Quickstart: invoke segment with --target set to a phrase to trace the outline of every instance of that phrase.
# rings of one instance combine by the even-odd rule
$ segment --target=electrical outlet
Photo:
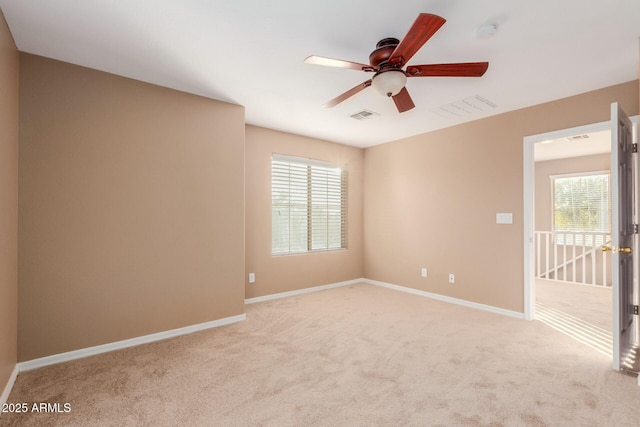
[[[255,283],[255,273],[249,273],[249,283]]]
[[[449,278],[448,280],[450,284],[456,283],[455,282],[455,275],[452,273],[449,274]]]
[[[421,277],[426,278],[428,274],[427,268],[422,268],[421,271]]]

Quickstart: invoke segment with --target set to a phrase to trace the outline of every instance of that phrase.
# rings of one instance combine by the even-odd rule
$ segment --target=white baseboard
[[[383,287],[394,290],[408,293],[441,301],[455,304],[471,308],[478,309],[523,320],[525,314],[500,308],[437,294],[374,280],[362,278],[352,280],[302,289],[263,296],[245,299],[245,304],[250,304],[272,300],[310,293],[339,287],[362,283]]]
[[[364,279],[363,282],[369,284],[421,296],[445,302],[459,305],[467,307],[486,311],[519,319],[524,320],[524,313],[521,313],[492,306],[455,298],[433,293],[387,283],[368,279]]]
[[[199,331],[231,324],[246,320],[246,314],[242,314],[234,316],[189,326],[134,338],[72,351],[18,363],[18,371],[22,372],[35,369],[46,366],[69,361],[139,345],[153,342],[188,334]]]
[[[246,320],[246,314],[239,315],[213,321],[157,333],[134,338],[63,353],[18,363],[0,398],[0,402],[4,402],[8,396],[18,373],[46,366],[78,359],[130,347],[162,340],[203,330],[227,325]],[[258,297],[245,299],[245,304],[250,304],[310,293],[345,286],[361,283],[365,283],[446,302],[520,319],[524,319],[524,314],[504,309],[410,288],[363,278],[352,280]]]
[[[2,407],[7,401],[14,384],[19,372],[19,368],[17,364],[16,364],[8,381],[0,397],[0,407]],[[0,415],[2,413],[0,410]]]
[[[362,278],[352,280],[330,284],[318,286],[291,291],[257,297],[245,299],[245,304],[250,304],[283,298],[299,295],[335,288],[345,286],[366,282],[366,280]]]

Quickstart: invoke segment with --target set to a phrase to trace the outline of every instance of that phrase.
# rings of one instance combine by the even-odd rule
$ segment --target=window
[[[571,245],[600,245],[605,244],[603,234],[610,234],[610,209],[611,205],[610,194],[610,174],[606,172],[590,172],[592,173],[552,176],[553,206],[553,225],[557,243]]]
[[[313,160],[273,154],[272,159],[272,255],[280,255],[347,248],[347,186],[348,172],[347,167]]]

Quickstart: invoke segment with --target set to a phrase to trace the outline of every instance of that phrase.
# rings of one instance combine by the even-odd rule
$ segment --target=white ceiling
[[[430,0],[332,0],[312,1],[290,0],[129,0],[0,0],[0,4],[19,50],[246,106],[246,123],[362,147],[369,146],[564,97],[638,78],[638,53],[640,30],[640,0]],[[369,88],[332,109],[322,109],[320,105],[371,77],[369,73],[304,64],[304,58],[312,54],[366,63],[378,40],[387,37],[402,38],[420,12],[438,14],[448,21],[410,61],[409,65],[436,63],[490,61],[488,72],[481,78],[411,78],[406,85],[417,107],[399,115],[392,102]],[[440,106],[478,95],[492,102],[498,108],[461,117],[436,113]],[[488,39],[477,38],[478,27],[493,23],[499,27],[496,35]],[[348,116],[367,108],[381,115],[360,122]]]

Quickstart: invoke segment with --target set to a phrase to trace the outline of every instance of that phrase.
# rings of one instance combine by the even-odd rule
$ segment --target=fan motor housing
[[[386,38],[381,40],[376,44],[376,48],[369,56],[369,62],[373,67],[377,67],[384,62],[388,60],[391,55],[398,45],[399,44],[399,40],[395,38]]]

